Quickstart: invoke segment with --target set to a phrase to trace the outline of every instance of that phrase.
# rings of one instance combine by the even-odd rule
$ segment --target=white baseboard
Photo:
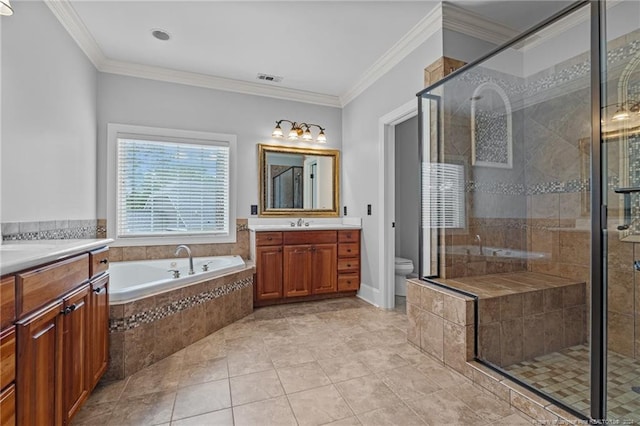
[[[365,283],[361,283],[360,288],[356,296],[367,302],[377,307],[381,307],[381,294],[380,290],[369,285]]]

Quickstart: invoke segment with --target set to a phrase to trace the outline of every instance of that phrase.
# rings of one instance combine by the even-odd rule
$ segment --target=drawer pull
[[[76,305],[74,304],[71,305],[66,307],[60,312],[64,315],[67,315],[71,313],[76,310]]]
[[[350,253],[351,253],[352,250],[351,249],[347,249],[347,252]]]
[[[268,242],[269,241],[273,240],[273,238],[271,237],[267,237]]]
[[[93,290],[95,294],[100,294],[104,288],[105,287],[99,287],[97,288],[96,288]]]
[[[102,264],[106,264],[108,263],[108,259],[105,258],[105,259],[100,260],[99,263]]]
[[[351,264],[347,264],[347,267],[351,267]]]

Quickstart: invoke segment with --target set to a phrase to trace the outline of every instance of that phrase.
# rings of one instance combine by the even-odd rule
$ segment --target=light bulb
[[[313,139],[312,135],[309,129],[307,127],[302,136],[302,139],[305,141],[312,141]]]
[[[272,133],[272,137],[275,138],[283,138],[284,135],[283,134],[282,128],[281,128],[279,123],[278,122],[275,128]]]
[[[288,139],[291,140],[298,140],[298,133],[296,128],[294,127],[293,126],[288,135]]]
[[[0,0],[0,15],[9,16],[13,14],[13,8],[12,8],[9,0]]]
[[[327,141],[326,136],[324,132],[324,129],[321,129],[319,134],[316,140],[318,144],[319,143],[326,143]]]
[[[612,117],[613,122],[614,121],[621,121],[629,119],[629,112],[623,107],[621,107]]]

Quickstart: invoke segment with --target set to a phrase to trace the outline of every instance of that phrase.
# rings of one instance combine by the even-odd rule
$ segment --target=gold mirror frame
[[[335,217],[339,216],[340,196],[339,198],[340,150],[326,149],[300,148],[295,147],[258,144],[259,178],[259,217],[280,217],[285,216],[308,217]],[[333,209],[306,209],[284,208],[267,208],[266,173],[266,157],[267,153],[285,153],[331,157],[333,161]]]

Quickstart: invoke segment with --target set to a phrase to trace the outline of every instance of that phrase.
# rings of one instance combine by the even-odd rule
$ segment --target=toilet
[[[414,266],[412,260],[398,257],[395,257],[395,296],[406,296],[406,281],[407,276],[413,272]]]

